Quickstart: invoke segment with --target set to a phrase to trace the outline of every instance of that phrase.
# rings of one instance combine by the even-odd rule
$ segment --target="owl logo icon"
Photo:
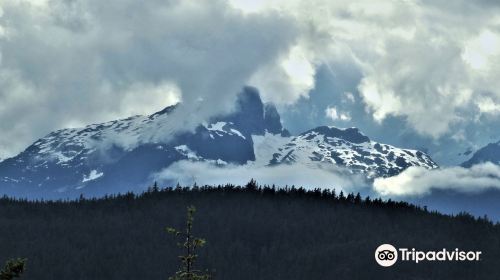
[[[375,259],[379,265],[383,266],[384,267],[389,267],[395,264],[398,258],[398,254],[397,249],[393,246],[389,244],[383,244],[378,247],[375,252]]]

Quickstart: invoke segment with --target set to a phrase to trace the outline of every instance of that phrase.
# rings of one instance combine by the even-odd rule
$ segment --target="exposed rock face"
[[[274,105],[262,103],[258,92],[255,88],[245,87],[238,97],[236,109],[232,114],[214,117],[198,125],[193,132],[176,132],[171,126],[176,121],[172,116],[176,110],[181,110],[182,106],[171,106],[149,116],[136,116],[125,119],[87,126],[83,128],[58,130],[38,140],[18,155],[0,163],[0,192],[11,195],[49,198],[74,197],[82,193],[95,196],[143,189],[152,182],[151,175],[168,167],[173,163],[182,160],[205,161],[220,165],[231,163],[239,165],[254,161],[264,165],[287,164],[296,162],[305,163],[320,161],[347,167],[356,172],[366,173],[367,177],[390,176],[396,174],[410,166],[438,167],[429,156],[419,151],[398,149],[392,146],[374,142],[355,128],[342,129],[322,126],[293,137],[282,126],[279,114]],[[273,138],[274,143],[264,151],[266,160],[256,159],[254,137]]]

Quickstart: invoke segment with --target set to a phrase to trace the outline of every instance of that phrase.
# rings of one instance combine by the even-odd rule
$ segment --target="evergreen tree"
[[[358,192],[354,198],[354,203],[359,204],[361,203],[362,199],[360,193]]]
[[[180,270],[176,272],[175,276],[169,277],[169,280],[204,280],[211,279],[211,275],[194,269],[194,264],[198,256],[196,253],[196,249],[204,246],[206,242],[204,239],[193,236],[192,231],[195,210],[197,209],[193,206],[189,206],[187,209],[187,218],[185,230],[181,231],[174,228],[167,228],[167,232],[181,238],[185,242],[181,243],[177,243],[179,247],[185,250],[185,255],[179,256],[182,264]]]
[[[347,196],[346,201],[347,201],[351,203],[355,202],[354,201],[354,195],[351,193],[350,192]]]
[[[22,274],[24,272],[25,268],[26,259],[22,259],[18,258],[19,259],[12,259],[7,261],[4,267],[0,272],[0,280],[10,280],[15,278],[19,278]]]
[[[152,192],[159,192],[159,189],[157,181],[155,181],[152,188]]]
[[[343,191],[341,190],[340,194],[339,194],[338,198],[341,202],[346,200],[346,198]]]
[[[257,190],[258,186],[258,185],[255,179],[252,178],[246,185],[246,188],[251,191],[253,191]]]

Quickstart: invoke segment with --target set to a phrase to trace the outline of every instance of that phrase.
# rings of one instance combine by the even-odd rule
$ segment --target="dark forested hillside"
[[[214,270],[215,279],[413,279],[500,279],[500,227],[482,219],[475,219],[466,214],[452,217],[430,212],[407,204],[365,199],[352,195],[347,197],[325,192],[298,189],[276,190],[272,188],[258,188],[252,184],[242,188],[232,186],[188,189],[179,188],[159,190],[155,188],[140,196],[130,194],[96,200],[83,199],[69,202],[33,202],[13,200],[6,198],[0,200],[0,262],[15,257],[28,258],[26,271],[22,279],[165,279],[174,274],[179,265],[177,257],[181,253],[176,245],[177,240],[165,232],[167,226],[182,227],[185,220],[186,207],[191,204],[197,207],[194,224],[194,234],[206,238],[208,244],[199,251],[199,268],[209,268]],[[405,263],[400,262],[389,268],[382,268],[375,262],[374,252],[379,244],[389,243],[399,247],[417,248],[423,250],[445,249],[482,250],[481,260],[477,262]]]

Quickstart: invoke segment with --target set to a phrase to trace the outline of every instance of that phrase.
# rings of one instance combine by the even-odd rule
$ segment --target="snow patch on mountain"
[[[202,160],[202,158],[196,154],[197,153],[193,151],[186,145],[178,145],[180,146],[176,146],[175,149],[177,151],[183,155],[188,159],[193,160]]]
[[[83,177],[82,183],[95,180],[103,176],[104,174],[103,172],[99,172],[96,170],[92,170],[88,175]]]
[[[229,163],[219,158],[214,160],[215,159],[206,159],[201,156],[199,156],[196,152],[192,150],[186,145],[180,145],[175,147],[176,152],[177,151],[184,156],[185,156],[188,161],[195,162],[206,162],[214,164],[218,166],[223,166],[228,164]]]
[[[36,160],[40,161],[44,160],[64,165],[79,156],[89,155],[98,150],[105,150],[114,146],[118,147],[126,151],[130,151],[144,143],[159,142],[159,140],[167,138],[171,129],[168,113],[172,111],[174,107],[169,107],[162,113],[149,116],[135,116],[120,120],[117,120],[99,124],[92,124],[80,129],[76,128],[62,129],[51,133],[33,144],[32,148],[37,150]]]
[[[394,176],[410,166],[420,166],[431,169],[439,167],[430,157],[421,151],[397,148],[393,146],[372,141],[366,136],[361,133],[355,128],[339,129],[340,128],[322,126],[311,130],[292,138],[287,142],[279,147],[273,155],[270,164],[321,162],[339,165],[347,167],[356,172],[366,173],[369,178],[381,177]]]
[[[192,131],[180,131],[176,129],[183,125],[171,114],[182,109],[181,105],[168,107],[161,111],[148,116],[133,116],[129,118],[91,125],[81,128],[72,128],[55,131],[40,139],[17,156],[0,163],[0,190],[16,195],[59,198],[62,194],[75,197],[81,193],[97,195],[140,190],[152,182],[153,175],[177,165],[178,162],[188,162],[198,167],[211,166],[232,168],[235,176],[240,172],[251,174],[250,169],[262,171],[266,169],[282,172],[280,176],[288,176],[285,171],[311,169],[323,171],[310,173],[319,176],[325,172],[334,172],[337,179],[348,175],[362,178],[386,177],[394,175],[411,166],[422,166],[426,168],[437,168],[436,164],[424,153],[414,150],[405,150],[372,141],[355,128],[340,129],[333,127],[319,127],[293,137],[283,127],[276,107],[271,104],[263,104],[257,90],[253,88],[245,88],[237,101],[236,110],[227,115],[213,117],[201,123]],[[217,174],[225,172],[217,169]],[[295,177],[302,176],[300,171]],[[191,178],[194,174],[186,174]]]
[[[203,124],[206,129],[211,132],[216,134],[216,135],[221,137],[225,135],[225,134],[234,135],[238,136],[244,139],[246,139],[246,138],[241,132],[237,130],[232,122],[226,122],[218,121],[218,122],[211,124]],[[213,139],[214,138],[212,133],[211,135]]]

